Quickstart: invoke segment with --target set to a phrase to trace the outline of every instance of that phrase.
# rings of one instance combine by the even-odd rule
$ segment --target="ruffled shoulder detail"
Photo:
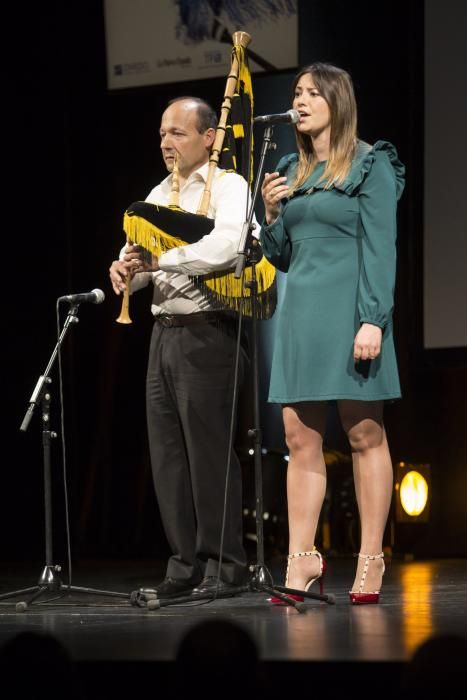
[[[396,185],[396,194],[398,200],[403,192],[405,181],[405,167],[399,159],[395,146],[388,141],[378,140],[373,146],[363,141],[358,141],[357,150],[348,175],[341,184],[334,184],[332,187],[350,196],[359,188],[366,178],[379,154],[385,153],[393,169]],[[298,153],[291,153],[282,157],[275,168],[282,176],[286,175],[289,183],[292,177],[298,162]],[[293,196],[305,194],[311,190],[324,189],[325,181],[320,180],[322,169],[315,169],[308,179],[294,192]]]
[[[405,182],[405,168],[398,157],[396,149],[390,142],[379,140],[373,146],[363,141],[358,141],[357,148],[349,173],[341,184],[335,184],[331,187],[350,195],[356,191],[364,181],[371,169],[373,164],[379,153],[386,153],[394,171],[397,199],[401,196]],[[294,194],[294,196],[304,194],[312,190],[320,190],[325,188],[325,181],[319,179],[324,171],[316,169]],[[281,159],[277,167],[278,171],[281,167],[281,175],[290,170],[291,166],[295,166],[298,160],[298,154],[290,154]]]
[[[281,176],[286,175],[288,170],[294,170],[298,162],[298,153],[291,153],[286,155],[281,158],[276,166],[275,171],[279,172]]]
[[[397,199],[399,199],[404,188],[405,180],[405,168],[399,159],[396,149],[393,144],[387,141],[379,140],[372,146],[362,141],[358,141],[357,152],[352,164],[350,171],[344,182],[339,185],[334,185],[334,187],[348,194],[352,194],[363,182],[370,171],[378,153],[382,152],[386,154],[394,171]]]

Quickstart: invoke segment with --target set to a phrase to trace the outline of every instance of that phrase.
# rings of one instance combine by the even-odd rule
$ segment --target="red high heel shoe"
[[[291,559],[307,556],[317,556],[319,560],[320,566],[318,575],[312,578],[307,581],[303,590],[307,592],[315,581],[319,578],[320,590],[320,594],[323,595],[324,587],[324,576],[327,568],[327,564],[320,553],[315,547],[313,550],[288,554],[287,560],[287,568],[285,582],[285,588],[288,588],[288,578]],[[297,593],[289,593],[284,591],[285,595],[298,602],[304,602],[304,596]],[[283,605],[284,601],[281,599],[273,596],[270,600],[271,604],[278,605]]]
[[[365,561],[358,592],[349,591],[350,600],[352,604],[360,604],[379,603],[380,591],[366,592],[363,591],[364,585],[368,570],[369,562],[378,559],[383,559],[383,567],[382,574],[383,576],[385,571],[384,558],[384,552],[376,555],[358,554],[359,558],[365,559]]]

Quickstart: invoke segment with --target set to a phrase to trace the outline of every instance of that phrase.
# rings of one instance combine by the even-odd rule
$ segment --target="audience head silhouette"
[[[29,700],[42,700],[50,697],[51,688],[58,688],[73,700],[77,700],[82,697],[76,675],[75,665],[71,656],[59,640],[48,634],[31,631],[23,631],[5,642],[0,649],[0,673],[3,697],[29,698]]]
[[[258,654],[256,645],[251,635],[242,627],[227,620],[214,619],[200,622],[190,629],[182,639],[176,655],[178,682],[186,689],[193,688],[193,683],[197,677],[205,681],[207,677],[214,684],[219,683],[223,697],[230,697],[234,698],[245,697],[245,692],[252,693],[257,686]]]
[[[453,634],[440,634],[431,637],[419,646],[406,666],[403,678],[403,685],[404,697],[411,698],[425,698],[433,694],[442,697],[467,697],[467,678],[465,672],[465,666],[467,659],[467,637]]]

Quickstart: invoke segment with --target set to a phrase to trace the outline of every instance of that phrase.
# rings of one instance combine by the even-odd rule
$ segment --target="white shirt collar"
[[[209,160],[199,168],[191,173],[187,180],[186,179],[185,185],[193,180],[200,179],[206,183],[208,174],[209,166]],[[172,172],[160,183],[166,188],[171,189],[172,183]]]

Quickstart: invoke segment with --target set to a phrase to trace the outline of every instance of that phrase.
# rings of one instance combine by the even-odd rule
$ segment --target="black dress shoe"
[[[170,577],[166,577],[160,584],[153,588],[139,588],[139,594],[147,600],[156,599],[164,599],[187,595],[190,595],[193,589],[193,585],[184,580]]]
[[[205,576],[199,585],[192,589],[192,593],[195,595],[216,595],[216,591],[219,596],[233,595],[240,590],[241,586],[226,582],[221,579],[218,581],[217,576]]]

